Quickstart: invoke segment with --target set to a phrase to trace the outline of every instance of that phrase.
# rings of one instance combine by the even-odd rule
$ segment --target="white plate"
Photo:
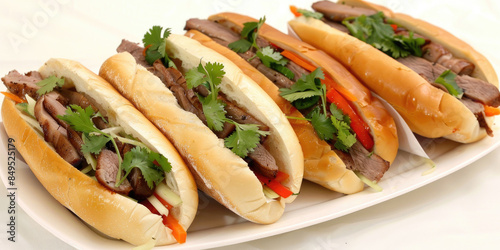
[[[327,190],[309,182],[305,182],[299,196],[294,203],[288,205],[282,218],[276,223],[269,225],[257,225],[243,220],[211,199],[201,196],[200,201],[199,212],[193,224],[188,231],[188,239],[185,244],[169,246],[163,248],[192,249],[218,247],[276,235],[327,221],[374,205],[403,194],[444,177],[479,159],[500,145],[500,136],[486,138],[476,143],[463,145],[442,139],[434,140],[426,140],[425,150],[435,162],[436,167],[432,173],[425,174],[432,167],[421,158],[401,151],[395,161],[380,183],[384,189],[381,193],[369,189],[353,195],[345,196]],[[55,235],[70,245],[80,249],[128,249],[132,246],[124,242],[105,238],[94,232],[68,210],[58,203],[43,187],[18,155],[16,162],[16,186],[23,188],[18,191],[18,203],[33,219]],[[7,162],[7,145],[8,139],[2,126],[0,137],[2,143],[0,162]],[[0,164],[0,173],[3,183],[7,183],[7,164]],[[495,133],[500,133],[500,129],[496,129]]]
[[[222,10],[240,11],[257,18],[267,13],[268,23],[285,32],[286,22],[291,17],[286,9],[289,1],[269,2],[266,8],[248,6],[250,1],[242,8],[237,7],[244,1],[232,0],[217,0],[194,8],[190,1],[178,2],[175,8],[157,8],[146,11],[135,10],[134,6],[141,6],[142,2],[128,3],[114,11],[117,5],[123,3],[95,1],[89,4],[60,0],[58,7],[51,12],[42,8],[39,2],[13,4],[9,2],[9,7],[1,9],[7,28],[1,32],[8,35],[17,34],[28,40],[19,46],[20,50],[10,49],[14,46],[8,41],[0,47],[0,59],[1,75],[14,68],[24,71],[36,68],[49,57],[56,56],[79,60],[92,69],[97,70],[101,62],[113,53],[115,47],[122,36],[138,42],[147,28],[161,20],[169,21],[177,34],[181,32],[184,21],[191,17],[204,17]],[[403,194],[444,177],[470,164],[500,145],[499,130],[495,129],[497,136],[470,145],[460,145],[443,140],[434,141],[426,147],[437,166],[433,173],[422,176],[429,168],[420,158],[401,153],[380,184],[385,190],[379,193],[368,190],[355,195],[343,196],[329,191],[308,182],[304,183],[301,194],[296,201],[288,206],[284,215],[277,223],[265,226],[245,222],[212,200],[202,196],[200,202],[200,211],[189,231],[187,244],[164,247],[177,249],[218,247],[275,235],[324,222],[374,205]],[[18,202],[22,209],[38,223],[57,237],[74,247],[84,249],[130,249],[130,245],[122,241],[110,240],[100,236],[90,229],[80,220],[51,197],[36,179],[26,165],[17,160],[16,183],[18,187]],[[451,32],[474,44],[480,44],[477,48],[488,52],[487,57],[498,63],[497,39],[486,40],[487,34],[472,33],[477,29],[466,26],[462,29],[456,28],[463,22],[476,26],[473,21],[481,20],[481,28],[498,22],[494,14],[494,6],[480,16],[476,6],[455,5],[449,8],[439,7],[439,13],[427,11],[429,5],[439,3],[430,1],[422,5],[407,2],[385,1],[381,2],[398,10],[428,19],[444,16],[441,24],[449,27]],[[0,155],[0,176],[6,184],[6,137],[2,128]],[[31,33],[23,34],[26,21],[36,26]],[[177,10],[185,8],[191,6],[194,12],[186,13]],[[310,3],[296,2],[297,6],[310,6]],[[27,8],[23,15],[19,15],[19,8]],[[450,14],[451,9],[459,13],[455,16]],[[44,12],[48,19],[47,23],[43,22]],[[447,4],[459,4],[449,0]],[[470,15],[464,14],[470,7]],[[60,46],[61,41],[68,46]],[[61,39],[62,31],[66,35]]]

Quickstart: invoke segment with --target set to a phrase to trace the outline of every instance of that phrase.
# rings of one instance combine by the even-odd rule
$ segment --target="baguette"
[[[370,45],[354,37],[333,28],[321,21],[313,18],[301,16],[289,21],[290,28],[303,40],[324,51],[341,62],[345,66],[369,88],[387,101],[398,111],[414,132],[425,137],[434,138],[442,137],[459,142],[468,143],[476,141],[486,136],[488,132],[478,121],[475,115],[460,101],[446,92],[432,86],[429,82],[416,72]],[[498,79],[494,70],[486,58],[464,42],[440,28],[421,20],[415,19],[403,14],[394,13],[384,7],[374,4],[356,0],[343,1],[344,4],[372,9],[383,12],[387,18],[395,23],[424,36],[430,38],[431,41],[440,43],[456,57],[467,59],[474,64],[475,68],[471,76],[484,80],[498,87]],[[486,124],[491,123],[492,117],[486,117]]]
[[[160,79],[145,68],[137,64],[134,58],[129,53],[124,52],[115,55],[106,60],[101,67],[100,75],[106,79],[128,99],[169,138],[186,161],[193,172],[198,188],[240,216],[256,223],[267,224],[275,222],[282,216],[286,203],[292,202],[296,197],[296,194],[287,198],[267,199],[263,192],[262,185],[244,160],[225,147],[223,142],[195,115],[181,108],[176,98]],[[270,127],[270,132],[263,145],[275,159],[279,170],[287,173],[290,177],[282,184],[295,194],[299,192],[303,174],[303,157],[298,140],[285,117],[274,103],[260,90],[256,84],[227,59],[213,51],[186,37],[172,34],[167,39],[166,50],[169,57],[181,60],[183,66],[178,66],[181,73],[199,65],[214,61],[224,65],[225,74],[220,85],[221,92],[240,107]]]
[[[43,136],[21,117],[21,112],[15,105],[15,101],[5,97],[2,107],[2,119],[8,136],[14,139],[16,148],[21,154],[38,180],[55,199],[89,225],[110,237],[123,240],[135,245],[142,245],[154,240],[156,245],[172,244],[177,242],[170,229],[163,225],[161,216],[153,214],[144,206],[129,198],[110,191],[102,185],[65,161],[54,149],[52,145],[45,141]],[[74,87],[79,92],[83,92],[95,102],[107,116],[110,123],[119,125],[124,128],[125,132],[137,138],[145,144],[152,150],[161,154],[167,158],[171,164],[172,170],[166,175],[178,190],[173,190],[182,198],[182,204],[178,207],[172,208],[171,212],[185,230],[190,226],[196,214],[198,202],[196,187],[192,176],[182,159],[169,141],[138,111],[104,80],[77,62],[64,59],[50,59],[40,69],[40,73],[43,77],[54,76],[66,78],[65,87]]]
[[[324,53],[307,44],[282,33],[265,23],[259,30],[259,36],[265,39],[282,49],[291,51],[323,70],[324,73],[332,77],[334,81],[338,84],[337,88],[341,88],[350,93],[354,101],[352,102],[357,112],[368,125],[375,143],[374,153],[391,163],[396,157],[398,146],[396,127],[393,119],[378,100],[374,98],[366,88],[339,63]],[[346,167],[346,165],[328,143],[319,138],[310,122],[302,120],[290,119],[292,126],[300,141],[304,154],[304,178],[335,191],[347,194],[351,194],[363,190],[364,184],[354,172]],[[289,102],[280,96],[279,88],[264,75],[237,54],[228,48],[221,45],[197,30],[188,30],[186,35],[199,41],[204,45],[213,49],[230,59],[247,75],[257,82],[262,89],[273,99],[287,116],[296,117],[303,117],[301,113]],[[207,18],[217,23],[222,23],[237,33],[241,31],[244,23],[258,21],[252,18],[234,13],[220,13]]]

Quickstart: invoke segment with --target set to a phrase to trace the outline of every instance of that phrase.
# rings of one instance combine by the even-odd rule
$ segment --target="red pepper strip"
[[[290,5],[290,7],[289,7],[291,12],[293,13],[295,17],[298,17],[302,15],[302,14],[297,11],[297,7],[292,5]]]
[[[490,106],[486,105],[482,105],[484,106],[485,115],[488,117],[499,115],[500,115],[500,108]]]
[[[280,171],[278,171],[276,176],[275,179],[276,181],[280,183],[286,180],[287,178],[288,180],[289,175],[287,173]]]
[[[338,84],[329,76],[325,74],[325,79],[321,80],[321,82],[327,86],[327,90],[329,90],[331,88],[335,88],[343,97],[352,102],[354,102],[358,99],[353,94],[343,87]]]
[[[369,128],[363,120],[359,117],[355,111],[349,104],[346,99],[345,99],[332,87],[327,93],[326,97],[329,102],[336,104],[338,108],[344,112],[344,114],[348,115],[351,121],[351,127],[356,134],[358,141],[369,151],[371,151],[374,145],[374,143],[369,131]]]
[[[271,179],[261,175],[257,173],[255,173],[260,182],[266,185],[275,192],[279,195],[284,198],[287,198],[294,193],[290,191],[290,190],[281,184],[280,182],[276,181],[276,179]]]
[[[171,214],[170,212],[168,216],[162,215],[160,214],[156,208],[146,199],[144,200],[139,203],[145,206],[154,214],[161,215],[163,224],[172,230],[172,233],[174,237],[178,243],[185,243],[187,235],[186,231],[184,229],[178,222]],[[165,201],[155,194],[155,197],[159,199],[162,204]]]
[[[26,101],[14,94],[9,92],[0,92],[1,93],[7,97],[8,98],[12,100],[17,103],[24,103],[28,102]]]
[[[168,216],[162,215],[163,220],[163,224],[172,230],[172,233],[177,242],[181,244],[186,242],[187,234],[185,230],[184,229],[173,216],[170,212]]]
[[[162,198],[161,197],[161,196],[156,193],[152,194],[168,209],[170,210],[173,206],[171,205]]]
[[[142,53],[144,57],[145,55],[146,57],[146,52],[148,48],[152,46],[152,44],[151,44],[147,46],[143,49]]]
[[[398,27],[396,24],[391,24],[389,25],[393,28],[394,32],[396,32]]]

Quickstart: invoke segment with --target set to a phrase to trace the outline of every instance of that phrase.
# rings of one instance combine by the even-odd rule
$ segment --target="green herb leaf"
[[[278,64],[283,66],[287,64],[288,60],[282,56],[279,52],[274,51],[270,46],[263,48],[257,52],[257,55],[261,60],[264,65],[271,68],[271,64]]]
[[[265,16],[262,18],[260,18],[258,22],[250,22],[244,23],[244,26],[240,34],[240,36],[243,38],[239,40],[228,45],[229,48],[238,53],[242,53],[248,51],[253,46],[256,50],[260,49],[256,42],[258,33],[258,31],[263,24],[264,24],[266,19]]]
[[[413,38],[395,38],[394,30],[390,25],[384,22],[384,16],[383,12],[379,12],[370,16],[362,15],[354,18],[347,18],[342,22],[349,30],[350,34],[382,51],[390,56],[394,58],[405,57],[411,54],[415,50],[414,46],[422,41],[417,38],[415,42]]]
[[[282,97],[291,102],[301,99],[307,98],[315,96],[322,96],[323,93],[321,85],[320,79],[324,79],[324,75],[320,68],[317,68],[316,70],[307,75],[303,75],[298,81],[289,88],[280,88],[279,90]]]
[[[269,134],[269,132],[260,131],[257,124],[239,124],[235,122],[231,121],[236,127],[235,131],[229,136],[225,138],[225,146],[233,151],[232,152],[241,157],[245,157],[257,147],[257,145],[260,141],[260,136],[264,136]]]
[[[247,51],[252,47],[252,43],[245,39],[240,39],[240,40],[233,42],[229,44],[228,45],[229,48],[237,53],[243,53]]]
[[[124,159],[122,163],[122,168],[125,172],[125,176],[120,181],[120,183],[125,179],[134,167],[139,168],[149,188],[153,189],[155,184],[160,183],[164,178],[164,170],[154,164],[154,156],[150,156],[150,152],[152,152],[147,149],[142,147],[135,147],[124,155]]]
[[[414,38],[413,35],[413,31],[410,31],[408,36],[398,35],[394,36],[394,40],[395,42],[400,44],[399,46],[403,48],[404,50],[408,51],[413,55],[417,56],[418,57],[422,57],[422,47],[425,43],[425,39],[421,38]]]
[[[207,73],[204,69],[201,63],[200,63],[198,67],[190,69],[186,74],[185,76],[187,87],[191,89],[196,87],[202,84],[207,81],[206,73]]]
[[[85,133],[83,133],[82,138],[84,143],[81,148],[82,153],[88,153],[99,154],[100,152],[106,145],[111,139],[109,137],[102,135],[96,135]]]
[[[210,80],[209,81],[210,83],[217,87],[221,82],[224,75],[225,75],[224,66],[220,63],[216,63],[218,62],[212,63],[208,62],[205,66],[205,68],[207,75]],[[213,87],[212,90],[214,89]]]
[[[219,86],[225,73],[223,69],[223,65],[219,63],[208,63],[204,66],[200,63],[197,68],[189,70],[189,77],[186,78],[187,85],[189,88],[193,88],[208,81],[207,87],[210,92],[208,96],[204,97],[202,96],[198,96],[203,107],[203,111],[207,121],[207,126],[212,130],[217,131],[221,131],[223,128],[226,111],[225,111],[223,102],[217,99],[219,91]]]
[[[316,12],[304,9],[297,9],[297,12],[300,13],[306,17],[311,17],[317,19],[321,19],[323,16],[323,14],[319,12]]]
[[[172,67],[176,68],[175,63],[170,59],[166,53],[166,42],[168,37],[171,33],[170,28],[166,28],[162,34],[163,27],[159,26],[153,26],[144,36],[142,40],[145,47],[148,47],[145,54],[146,54],[145,58],[147,62],[151,65],[158,59],[164,59],[163,63],[168,67]]]
[[[162,39],[168,37],[168,35],[163,37],[161,36],[161,35],[163,28],[160,26],[153,26],[153,27],[149,29],[149,30],[144,36],[142,40],[144,45],[145,46],[154,45],[158,45],[164,41],[164,39]],[[167,32],[169,29],[164,30]]]
[[[331,103],[330,107],[330,111],[333,117],[338,120],[344,120],[345,117],[349,117],[347,116],[345,116],[341,110],[335,105],[337,104]]]
[[[320,113],[319,108],[315,108],[312,112],[308,114],[308,116],[319,138],[323,140],[329,140],[333,139],[335,134],[337,133],[337,129],[336,128],[332,123],[330,119],[324,114]]]
[[[334,127],[338,130],[337,139],[337,140],[334,146],[338,149],[343,151],[347,151],[357,140],[355,135],[354,134],[350,132],[350,127],[346,122],[335,119],[337,118],[331,117],[331,121]]]
[[[43,95],[52,91],[54,88],[63,86],[65,82],[64,78],[59,78],[53,75],[52,75],[36,83],[36,85],[42,87],[35,92],[39,95]]]
[[[77,105],[70,105],[66,110],[66,114],[62,116],[57,116],[62,120],[68,123],[74,130],[78,132],[89,133],[95,132],[97,133],[101,133],[101,131],[95,127],[93,122],[91,118],[92,118],[95,112],[90,105],[84,109]]]
[[[222,131],[223,127],[224,127],[225,117],[226,112],[224,108],[224,104],[221,100],[217,99],[213,99],[209,96],[205,97],[198,95],[199,100],[202,104],[203,112],[206,118],[207,125],[211,130],[218,131]]]
[[[463,89],[458,86],[455,80],[456,76],[451,70],[445,70],[434,82],[442,85],[447,89],[450,94],[457,98],[461,99],[463,95]]]
[[[154,49],[151,46],[150,48],[146,50],[145,60],[151,65],[157,60],[163,58],[163,56],[159,51]]]
[[[155,152],[150,151],[149,154],[149,161],[153,162],[156,165],[160,167],[161,167],[164,172],[170,172],[172,167],[170,163],[167,158],[160,154]]]

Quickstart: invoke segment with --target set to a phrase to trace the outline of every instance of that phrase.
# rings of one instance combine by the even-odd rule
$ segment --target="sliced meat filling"
[[[275,178],[277,174],[278,170],[278,168],[276,162],[274,158],[261,144],[257,144],[257,146],[254,150],[253,152],[249,153],[248,157],[251,161],[250,163],[252,167],[256,169],[263,175],[270,178]]]
[[[34,71],[29,72],[24,75],[20,74],[18,71],[14,70],[8,73],[7,75],[2,78],[2,80],[9,91],[14,94],[22,98],[27,94],[31,97],[36,100],[38,99],[38,95],[36,91],[41,88],[35,84],[43,79],[38,72]]]
[[[134,43],[124,39],[122,39],[122,41],[118,48],[117,47],[117,52],[121,53],[122,52],[128,52],[135,58],[137,63],[145,67],[145,68],[149,68],[150,67],[142,53],[143,53],[143,48],[137,45],[139,44],[135,43]]]
[[[206,125],[206,119],[203,113],[202,105],[197,96],[194,90],[187,87],[186,81],[181,72],[173,68],[166,68],[161,61],[157,60],[152,67],[147,67],[151,72],[160,78],[165,85],[171,90],[178,101],[179,105],[185,110],[196,114]],[[248,155],[247,159],[254,168],[259,169],[260,172],[267,177],[274,178],[278,169],[275,160],[269,152],[259,143],[256,149]],[[239,123],[250,124],[255,124],[259,125],[260,129],[264,131],[268,131],[269,127],[230,101],[222,94],[217,97],[226,104],[226,108],[227,116]],[[224,138],[230,135],[235,129],[235,125],[231,123],[226,122],[222,131],[213,132],[220,138]],[[203,96],[208,95],[208,90],[202,86],[196,88],[197,93]],[[143,50],[140,46],[136,44],[128,47],[134,51]],[[229,36],[228,34],[219,36],[222,38]],[[193,24],[192,27],[198,27]],[[120,45],[121,48],[125,47]],[[141,53],[140,57],[143,57]],[[139,59],[135,57],[137,61]]]
[[[132,191],[132,187],[126,178],[117,188],[116,185],[116,179],[119,168],[118,161],[118,157],[116,153],[110,150],[103,149],[98,156],[97,160],[97,164],[95,176],[99,183],[103,185],[107,188],[115,192],[120,194],[127,195]]]
[[[454,79],[459,87],[464,89],[464,96],[465,96],[473,100],[487,105],[496,107],[500,105],[500,94],[499,89],[492,84],[482,80],[468,76],[461,76],[459,75]],[[408,56],[408,57],[396,59],[401,63],[408,67],[425,78],[428,82],[433,83],[443,72],[447,70],[444,66],[437,64],[433,64],[426,60],[415,56]]]
[[[220,44],[227,47],[231,43],[240,40],[240,36],[228,27],[221,24],[207,20],[191,19],[186,22],[185,30],[193,29],[199,31],[210,37]],[[237,53],[243,58],[247,60],[253,66],[278,86],[284,88],[290,87],[294,82],[279,72],[264,65],[260,59],[255,56],[255,51],[250,50],[243,53]],[[295,80],[299,79],[306,71],[299,66],[292,62],[290,62],[285,66],[295,73]],[[270,46],[272,47],[270,43],[266,40],[259,37],[258,36],[257,41],[258,46],[262,48]]]
[[[82,159],[77,151],[70,142],[67,137],[67,131],[55,121],[49,113],[45,110],[44,105],[44,101],[45,97],[41,96],[35,105],[35,109],[34,114],[41,127],[43,131],[45,141],[46,141],[52,144],[55,150],[62,158],[73,166],[77,167],[82,163]]]
[[[464,96],[459,100],[474,114],[478,121],[480,126],[481,127],[485,128],[488,135],[492,136],[492,131],[485,119],[483,103],[484,104],[497,107],[500,103],[500,92],[495,86],[479,79],[468,76],[461,76],[457,75],[455,79],[458,86],[464,89]],[[447,69],[443,66],[437,64],[433,64],[424,59],[418,57],[411,56],[404,58],[399,58],[398,61],[416,72],[434,86],[446,92],[448,91],[440,85],[434,83],[437,78]]]
[[[382,178],[384,174],[390,167],[390,163],[386,161],[376,154],[372,154],[365,149],[358,141],[350,148],[348,153],[339,150],[335,150],[336,153],[344,163],[347,169],[358,172],[364,176],[368,179],[372,181],[378,182]]]
[[[463,98],[459,100],[475,115],[475,116],[479,123],[480,127],[484,127],[486,131],[489,136],[493,136],[493,132],[489,125],[486,121],[486,117],[484,111],[484,107],[483,105],[468,98]]]
[[[430,42],[422,47],[423,58],[433,63],[437,63],[442,65],[447,68],[451,69],[454,72],[459,75],[471,75],[475,68],[475,65],[468,61],[467,60],[454,57],[448,50],[441,45],[433,42]]]
[[[380,156],[374,154],[370,157],[368,157],[369,154],[358,141],[357,146],[354,146],[346,153],[339,151],[339,154],[342,154],[347,162],[346,165],[349,165],[348,169],[358,171],[371,180],[378,181],[388,169],[389,163],[381,158]],[[249,50],[249,51],[239,54],[242,58],[247,60],[254,58],[248,62],[252,65],[280,88],[289,88],[304,74],[308,74],[309,72],[300,66],[290,61],[287,66],[295,75],[295,80],[290,80],[282,74],[263,65],[260,59],[256,57],[254,52]],[[186,25],[186,29],[193,28],[212,38],[221,37],[215,33],[203,32],[209,29],[203,28],[203,25],[211,21],[202,21],[197,26],[193,25]],[[214,24],[221,26],[223,28],[213,29],[209,30],[215,32],[223,29],[232,32],[228,26],[211,22],[210,26],[215,26]],[[231,41],[213,40],[226,47]],[[262,45],[269,46],[270,43],[259,37],[257,41],[261,41]],[[361,146],[365,150],[363,151],[357,147]]]
[[[370,9],[358,7],[348,6],[350,5],[338,4],[333,2],[327,1],[320,1],[313,4],[312,7],[315,11],[323,14],[325,18],[334,22],[342,22],[345,18],[352,17],[357,17],[363,15],[369,16],[377,13],[377,11]]]
[[[423,57],[431,62],[440,64],[460,75],[470,75],[474,71],[475,65],[467,60],[455,57],[446,49],[441,45],[430,41],[430,39],[415,33],[414,37],[424,38],[426,41],[425,45],[422,47]],[[321,1],[313,4],[312,7],[315,11],[322,13],[327,24],[340,30],[346,30],[345,26],[340,24],[345,18],[352,17],[357,17],[363,15],[369,16],[377,13],[377,11],[371,9],[358,7],[354,7],[327,1]],[[408,36],[409,34],[408,30],[399,27],[395,34]],[[338,24],[345,27],[343,28],[332,24],[334,23],[340,23]]]

